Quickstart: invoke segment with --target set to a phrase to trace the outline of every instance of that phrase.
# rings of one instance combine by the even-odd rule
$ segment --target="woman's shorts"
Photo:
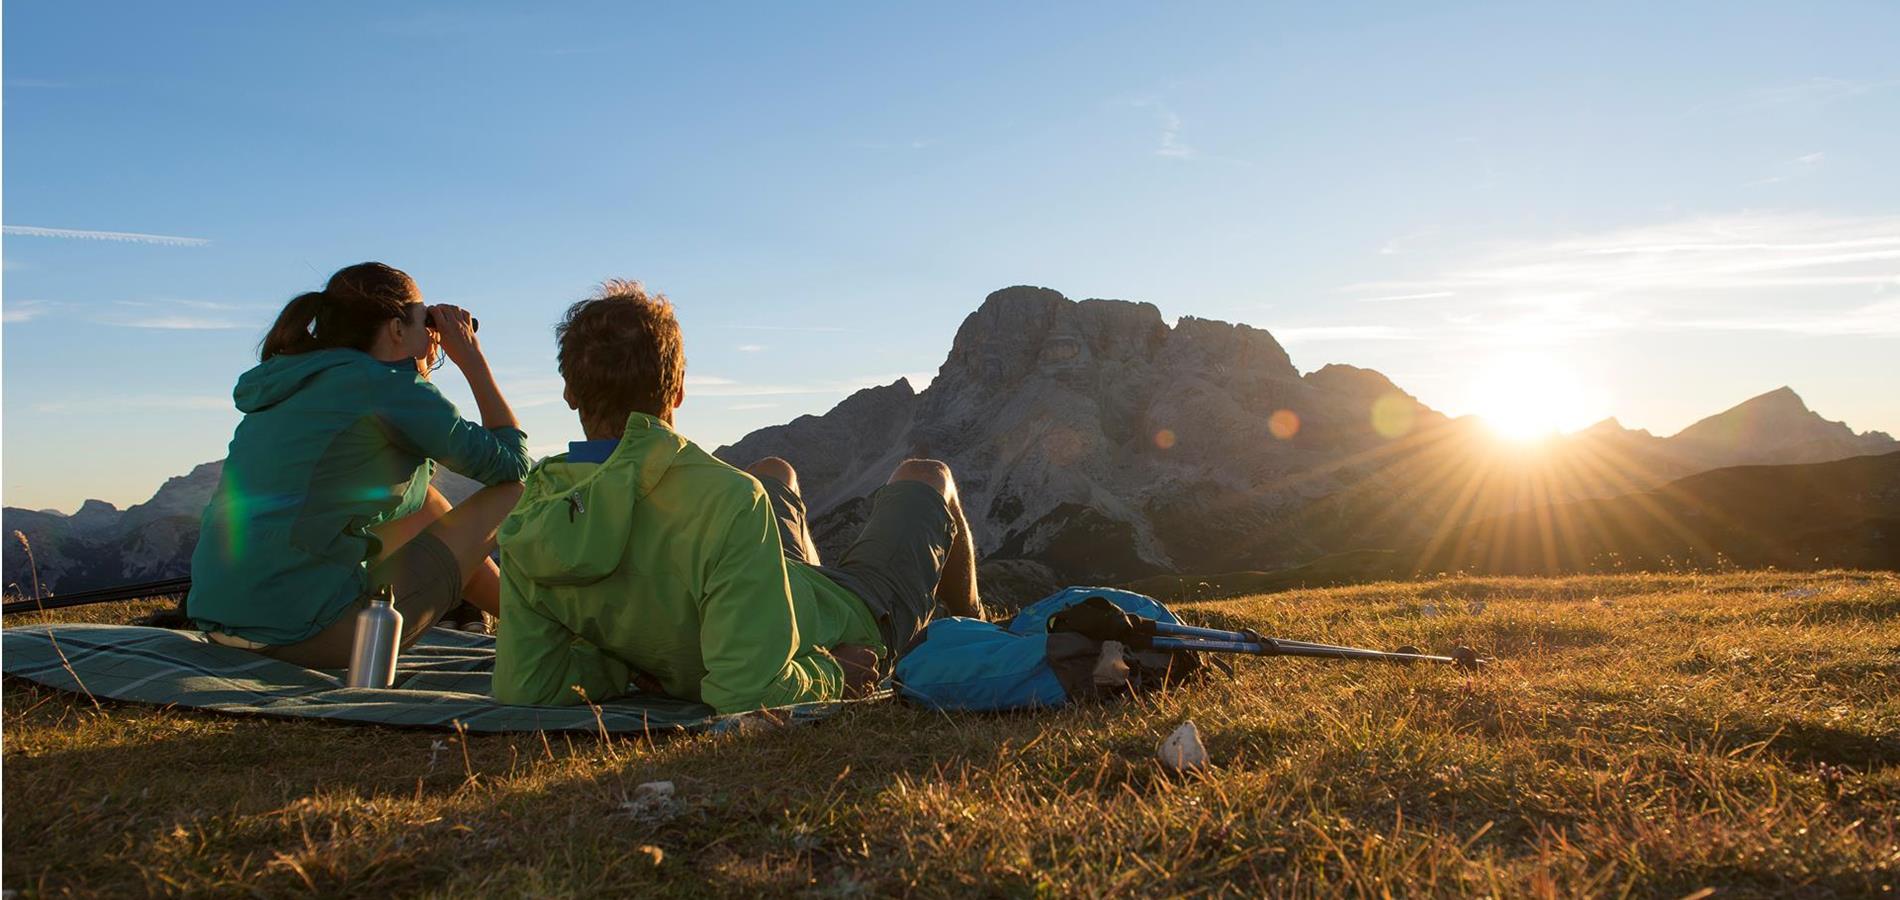
[[[353,644],[357,613],[368,605],[377,588],[386,583],[394,588],[396,609],[401,613],[403,622],[401,645],[410,646],[450,610],[462,603],[463,578],[453,552],[436,536],[424,531],[368,570],[371,592],[345,607],[333,622],[311,637],[291,645],[251,647],[257,652],[309,668],[332,669],[348,667]]]

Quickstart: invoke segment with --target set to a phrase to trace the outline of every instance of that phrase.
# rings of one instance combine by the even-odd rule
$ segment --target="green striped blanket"
[[[0,631],[0,666],[6,675],[101,698],[240,714],[326,719],[371,724],[449,729],[460,727],[472,732],[555,731],[642,733],[735,729],[768,714],[777,721],[803,722],[827,717],[844,703],[803,704],[762,713],[716,716],[708,706],[658,695],[634,695],[594,707],[530,707],[498,704],[488,696],[494,661],[494,641],[489,637],[436,628],[401,655],[394,684],[390,689],[346,688],[342,671],[312,670],[245,651],[208,642],[201,633],[135,626],[87,624],[13,626]]]

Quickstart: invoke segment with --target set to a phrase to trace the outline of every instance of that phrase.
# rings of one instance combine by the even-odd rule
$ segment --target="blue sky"
[[[1021,282],[1270,328],[1304,371],[1337,361],[1378,368],[1433,406],[1455,414],[1529,402],[1503,373],[1536,371],[1529,397],[1559,397],[1565,427],[1607,415],[1663,433],[1785,382],[1828,417],[1900,433],[1900,184],[1891,166],[1900,156],[1900,5],[1862,4],[1121,5],[760,5],[711,11],[607,4],[117,4],[14,2],[4,8],[4,494],[7,505],[72,508],[86,496],[133,503],[196,463],[219,458],[236,420],[227,395],[279,305],[343,264],[378,258],[411,271],[431,298],[468,305],[482,318],[484,346],[539,450],[579,436],[553,373],[551,325],[564,307],[606,276],[637,277],[676,299],[687,336],[690,394],[679,424],[708,447],[830,405],[857,386],[935,372],[958,324],[990,290]],[[458,374],[437,378],[464,399]]]

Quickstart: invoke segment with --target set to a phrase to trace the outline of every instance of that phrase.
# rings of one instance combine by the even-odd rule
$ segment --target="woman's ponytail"
[[[406,317],[410,305],[422,303],[422,296],[413,279],[400,270],[382,263],[368,262],[343,268],[331,276],[324,290],[304,293],[291,300],[283,309],[259,346],[260,362],[276,356],[339,347],[369,350],[377,331],[388,319]]]
[[[315,319],[328,297],[323,291],[303,293],[291,300],[280,313],[260,344],[260,362],[282,354],[297,354],[319,349],[315,332]]]

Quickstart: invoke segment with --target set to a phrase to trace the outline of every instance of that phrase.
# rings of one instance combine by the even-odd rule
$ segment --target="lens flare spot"
[[[1176,442],[1176,436],[1172,430],[1163,428],[1156,432],[1154,436],[1154,442],[1157,448],[1164,450],[1168,450],[1174,446]]]
[[[1388,439],[1395,439],[1403,436],[1412,430],[1415,417],[1415,408],[1413,402],[1401,395],[1393,393],[1382,396],[1373,405],[1371,411],[1371,425],[1378,434]]]
[[[1298,433],[1300,426],[1300,420],[1298,415],[1290,409],[1281,409],[1276,411],[1269,417],[1268,428],[1271,435],[1278,440],[1289,440]]]

